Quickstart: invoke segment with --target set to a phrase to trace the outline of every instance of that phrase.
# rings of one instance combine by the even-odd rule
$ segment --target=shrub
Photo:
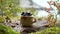
[[[48,28],[44,30],[33,33],[29,33],[32,34],[60,34],[60,28],[56,27],[56,29],[53,27],[49,28]]]
[[[0,34],[20,34],[20,33],[15,31],[11,28],[7,26],[5,26],[1,24],[0,25]]]

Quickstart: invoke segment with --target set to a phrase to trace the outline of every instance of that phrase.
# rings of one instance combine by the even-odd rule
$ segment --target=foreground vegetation
[[[0,34],[20,34],[20,33],[15,31],[11,28],[4,25],[0,24]]]
[[[51,27],[49,28],[48,28],[44,30],[33,33],[29,33],[32,34],[60,34],[60,28],[56,27]]]

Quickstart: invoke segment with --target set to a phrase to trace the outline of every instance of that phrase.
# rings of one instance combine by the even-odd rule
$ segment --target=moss
[[[49,28],[48,28],[44,30],[33,33],[29,33],[32,34],[60,34],[60,28],[56,27],[56,29],[53,27]]]
[[[20,34],[20,33],[15,31],[11,28],[7,26],[5,26],[1,24],[0,25],[0,34]]]

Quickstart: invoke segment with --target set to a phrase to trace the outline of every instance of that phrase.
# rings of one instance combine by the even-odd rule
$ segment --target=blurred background
[[[44,25],[45,23],[47,26],[49,26],[49,24],[51,24],[54,23],[54,26],[56,25],[57,22],[59,27],[60,27],[60,0],[0,0],[0,23],[2,23],[8,26],[14,27],[13,26],[15,27],[14,29],[18,31],[20,31],[21,30],[21,26],[20,26],[21,25],[20,22],[21,20],[20,19],[21,18],[21,14],[22,12],[30,12],[32,14],[32,16],[34,16],[37,19],[37,22],[33,24],[39,27]],[[16,25],[18,23],[18,26]],[[20,27],[20,28],[17,28],[17,27]],[[10,22],[8,23],[8,22]],[[0,26],[2,28],[2,27]],[[7,21],[8,20],[8,21]],[[43,24],[43,25],[42,24]],[[16,27],[15,26],[16,26]]]

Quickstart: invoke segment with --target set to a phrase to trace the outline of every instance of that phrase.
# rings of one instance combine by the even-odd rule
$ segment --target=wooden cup
[[[22,16],[21,18],[21,22],[22,26],[27,27],[33,26],[32,25],[33,23],[37,21],[36,20],[34,17],[28,16]]]

